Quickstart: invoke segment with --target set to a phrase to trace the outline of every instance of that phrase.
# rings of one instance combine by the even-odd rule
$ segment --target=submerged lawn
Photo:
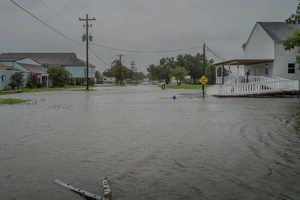
[[[76,86],[68,85],[64,87],[47,88],[36,88],[32,89],[28,88],[22,88],[20,91],[20,92],[25,93],[43,92],[52,91],[62,91],[66,89],[86,88],[85,87],[87,86]],[[20,93],[17,91],[0,91],[0,95],[15,94]]]
[[[28,101],[29,100],[18,99],[12,98],[9,98],[5,99],[0,99],[0,104],[6,104],[10,105],[23,103]]]
[[[166,89],[185,89],[198,90],[202,89],[202,85],[198,84],[200,85],[166,85]],[[209,87],[211,85],[205,85],[205,88]]]

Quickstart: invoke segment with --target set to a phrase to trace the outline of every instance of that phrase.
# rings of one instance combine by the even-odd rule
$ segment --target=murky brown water
[[[105,176],[109,177],[113,193],[118,200],[157,199],[167,200],[180,199],[265,199],[300,199],[300,133],[297,122],[297,115],[300,111],[300,99],[221,99],[209,98],[205,100],[181,94],[177,100],[171,100],[172,95],[183,93],[179,90],[162,91],[158,88],[151,86],[100,88],[92,92],[77,91],[22,94],[14,96],[33,100],[28,105],[0,106],[0,200],[21,200],[38,199],[48,200],[71,199],[82,199],[79,196],[53,183],[53,179],[60,179],[102,196],[101,178]]]

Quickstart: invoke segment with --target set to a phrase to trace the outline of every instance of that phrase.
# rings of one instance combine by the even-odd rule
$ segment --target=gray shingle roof
[[[35,74],[47,74],[48,69],[43,67],[39,65],[35,65],[20,63],[19,62],[17,63],[31,72]]]
[[[1,54],[0,55],[0,60],[4,61],[5,60],[17,60],[25,58],[30,58],[37,62],[41,64],[46,64],[54,66],[55,65],[70,65],[79,66],[85,65],[85,62],[77,57],[75,53],[3,53]],[[90,64],[90,66],[95,66],[91,64]]]
[[[285,41],[287,37],[291,35],[294,30],[300,29],[300,24],[297,24],[289,25],[284,22],[258,22],[258,23],[270,36],[275,42],[280,42]]]

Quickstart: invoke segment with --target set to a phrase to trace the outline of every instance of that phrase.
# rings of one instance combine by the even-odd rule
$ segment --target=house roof
[[[1,64],[0,65],[0,70],[16,70],[16,69],[9,66],[8,66]]]
[[[4,61],[5,60],[9,60],[14,61],[26,58],[30,58],[37,62],[41,64],[58,65],[68,65],[79,66],[85,65],[85,62],[78,58],[77,57],[75,53],[3,53],[1,54],[0,55],[0,60]],[[90,66],[96,67],[94,65],[90,64]]]
[[[47,74],[48,69],[40,66],[41,65],[34,65],[30,64],[18,63],[20,65],[25,68],[29,71],[35,74]]]
[[[225,61],[218,63],[213,64],[216,66],[229,65],[235,66],[233,65],[242,65],[246,66],[260,64],[272,62],[274,62],[274,60],[272,59],[235,59],[231,60]]]
[[[291,35],[294,30],[300,29],[300,24],[288,24],[285,22],[257,22],[268,34],[275,42],[280,42],[285,41],[287,37]]]

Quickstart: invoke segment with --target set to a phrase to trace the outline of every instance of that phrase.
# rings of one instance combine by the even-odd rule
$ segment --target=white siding
[[[274,64],[272,63],[268,63],[268,74],[266,74],[266,69],[265,71],[266,65],[264,64],[260,64],[251,66],[250,69],[250,76],[263,76],[270,77],[270,78],[274,76]],[[244,71],[247,72],[248,68]]]
[[[265,31],[259,24],[256,24],[251,34],[245,49],[244,52],[244,58],[247,59],[274,59],[274,42],[273,40]]]
[[[291,63],[295,63],[296,57],[298,54],[297,50],[296,49],[289,51],[285,51],[284,48],[283,44],[278,44],[280,43],[276,44],[275,45],[275,55],[274,66],[275,64],[274,72],[274,76],[293,80],[300,80],[300,70],[298,70],[298,64],[295,65],[296,69],[295,74],[289,74],[288,71],[288,64]]]

